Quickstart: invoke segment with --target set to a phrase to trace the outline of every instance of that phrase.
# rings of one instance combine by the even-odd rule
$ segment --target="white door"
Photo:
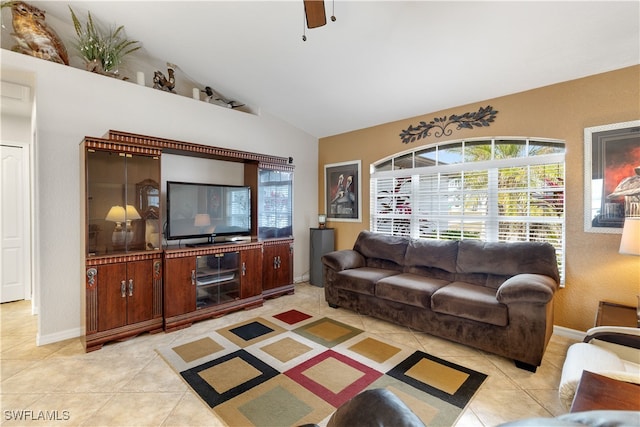
[[[6,145],[0,145],[0,246],[0,275],[1,279],[0,298],[1,303],[23,299],[30,297],[29,290],[31,285],[30,272],[29,243],[30,239],[29,231],[30,227],[29,192],[28,178],[29,174],[28,148]]]

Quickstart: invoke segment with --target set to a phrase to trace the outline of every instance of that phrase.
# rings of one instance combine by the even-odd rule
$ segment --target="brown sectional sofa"
[[[499,355],[514,359],[517,366],[533,371],[540,365],[553,328],[553,297],[559,285],[559,275],[554,247],[544,242],[503,242],[491,243],[474,240],[454,241],[450,240],[412,239],[361,231],[352,250],[333,251],[323,256],[324,283],[325,299],[331,307],[342,307],[389,321]]]

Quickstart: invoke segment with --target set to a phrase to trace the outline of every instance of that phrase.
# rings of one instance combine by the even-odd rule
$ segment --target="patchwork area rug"
[[[259,317],[216,330],[203,337],[156,350],[218,416],[231,426],[290,426],[309,423],[324,424],[337,407],[365,389],[386,388],[405,402],[426,425],[451,426],[485,379],[486,375],[407,347],[326,317],[315,316],[296,310],[289,310],[273,316]]]

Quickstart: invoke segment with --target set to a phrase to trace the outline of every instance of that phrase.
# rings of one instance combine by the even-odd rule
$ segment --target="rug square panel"
[[[188,338],[191,340],[172,344],[158,348],[156,351],[163,359],[173,367],[176,372],[181,372],[195,367],[233,352],[238,351],[240,347],[213,331],[211,334],[198,338]]]
[[[174,347],[171,349],[187,363],[218,352],[224,349],[225,347],[216,342],[210,337],[205,337],[191,342]]]
[[[290,331],[285,332],[243,348],[248,352],[271,366],[280,372],[284,372],[325,351],[325,347]]]
[[[262,350],[284,363],[296,358],[312,350],[312,347],[306,345],[290,337],[284,337],[272,343],[261,347]]]
[[[328,350],[283,373],[337,408],[338,407],[364,389],[383,374],[382,373],[332,350]]]
[[[277,376],[218,406],[213,410],[230,426],[296,426],[316,423],[320,420],[327,418],[336,408],[283,374]]]
[[[382,342],[373,338],[368,337],[349,347],[349,349],[379,363],[384,362],[402,350],[399,347]]]
[[[301,373],[309,379],[326,388],[330,391],[335,394],[339,393],[364,376],[365,374],[361,371],[334,358],[326,358],[315,365],[310,367]],[[329,376],[327,373],[331,373]]]
[[[239,395],[279,374],[278,371],[246,351],[242,349],[180,373],[183,378],[202,399],[212,408],[230,399]]]
[[[313,317],[312,315],[299,311],[295,309],[293,309],[271,316],[289,325],[293,325]]]
[[[371,333],[365,332],[333,347],[332,349],[346,355],[355,360],[381,372],[386,372],[391,369],[411,355],[416,350],[394,342]]]
[[[421,420],[426,426],[454,426],[456,421],[461,415],[464,409],[457,406],[412,386],[402,381],[384,374],[366,388],[370,389],[379,388],[384,388],[392,392],[406,404]]]
[[[220,394],[224,393],[235,387],[239,386],[261,375],[261,371],[255,368],[240,357],[236,357],[215,365],[211,367],[200,371],[198,375],[203,379]]]
[[[259,317],[222,328],[215,331],[230,341],[242,348],[264,340],[279,334],[285,331],[285,329],[265,319]]]
[[[469,374],[460,371],[429,359],[423,358],[404,373],[405,374],[422,382],[428,384],[452,395],[456,393],[468,378]]]
[[[295,332],[313,341],[321,344],[328,348],[332,347],[354,337],[362,333],[362,330],[332,319],[326,317],[313,322],[309,323],[293,330]]]
[[[409,407],[426,425],[434,425],[435,418],[439,415],[440,411],[438,407],[425,402],[395,386],[388,386],[387,389],[393,393]],[[429,420],[426,423],[425,420]]]
[[[255,321],[248,324],[240,326],[234,328],[229,330],[232,333],[239,337],[245,341],[250,341],[254,339],[265,335],[275,331],[269,327],[258,321]]]
[[[487,375],[444,360],[420,351],[416,351],[406,359],[390,370],[386,374],[402,381],[416,388],[462,408],[467,404],[487,377]]]

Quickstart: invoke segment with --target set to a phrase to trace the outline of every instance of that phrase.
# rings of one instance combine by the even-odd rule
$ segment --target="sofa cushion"
[[[375,295],[375,284],[381,279],[392,275],[399,274],[399,271],[365,267],[360,268],[344,270],[338,273],[339,280],[336,280],[335,287],[363,294],[371,295]]]
[[[405,254],[410,239],[399,236],[391,236],[363,230],[358,236],[353,249],[359,252],[367,259],[376,259],[385,261],[389,261],[399,266],[403,265]],[[379,262],[377,266],[381,266]]]
[[[457,260],[457,273],[486,273],[497,275],[511,276],[522,273],[540,274],[552,277],[555,281],[559,283],[559,275],[554,247],[550,244],[545,242],[485,242],[474,240],[464,240],[459,242],[459,248]]]
[[[378,281],[375,288],[375,295],[380,298],[397,302],[425,308],[430,308],[431,304],[430,300],[433,293],[438,289],[447,285],[449,281],[430,278],[413,274],[405,273],[384,278]]]
[[[453,282],[435,291],[431,298],[431,307],[434,312],[451,315],[490,324],[501,326],[506,326],[508,323],[508,311],[507,306],[498,302],[496,298],[496,294],[495,290],[487,287],[469,284],[464,282]]]
[[[441,269],[451,273],[456,273],[456,264],[458,249],[458,241],[423,239],[414,239],[409,242],[405,256],[404,265],[408,267],[431,267]]]

